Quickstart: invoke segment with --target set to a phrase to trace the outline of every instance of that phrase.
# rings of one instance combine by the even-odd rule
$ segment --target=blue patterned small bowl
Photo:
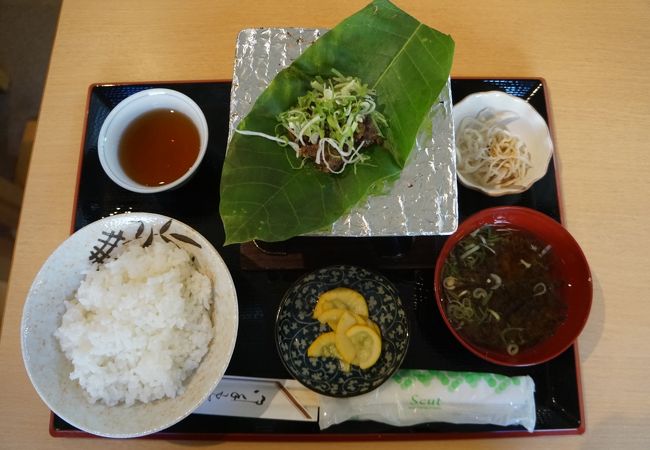
[[[349,397],[363,394],[375,389],[390,377],[400,366],[406,354],[409,342],[408,321],[396,288],[389,280],[378,274],[359,267],[344,265],[338,265],[320,269],[304,276],[294,283],[286,293],[280,305],[276,322],[276,344],[281,359],[286,368],[293,377],[308,388],[320,394],[335,397]],[[349,372],[342,372],[338,359],[332,358],[309,358],[306,353],[309,346],[322,332],[331,331],[326,324],[321,325],[317,320],[312,318],[313,311],[320,294],[336,287],[348,287],[361,293],[367,301],[370,318],[381,328],[382,352],[378,361],[370,368],[363,370],[354,365]]]

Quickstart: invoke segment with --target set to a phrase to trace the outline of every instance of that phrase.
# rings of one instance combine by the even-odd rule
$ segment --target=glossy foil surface
[[[314,236],[330,236],[353,237],[440,235],[453,233],[458,225],[458,194],[456,177],[455,146],[450,83],[448,81],[422,125],[409,159],[399,179],[391,187],[387,195],[372,196],[357,206],[346,216],[340,217],[328,231],[310,233]],[[249,112],[258,97],[279,71],[291,64],[305,49],[327,31],[322,29],[288,28],[258,28],[241,30],[237,39],[230,107],[229,136],[242,118]]]

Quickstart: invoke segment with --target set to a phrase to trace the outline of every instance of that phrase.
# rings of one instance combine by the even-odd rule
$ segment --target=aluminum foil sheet
[[[455,146],[450,83],[448,82],[433,106],[418,135],[415,146],[399,179],[391,187],[387,194],[368,197],[366,202],[357,206],[346,216],[339,218],[329,231],[308,234],[313,236],[365,237],[376,236],[406,236],[451,234],[457,229],[458,215]],[[258,97],[279,71],[290,64],[311,44],[327,31],[322,29],[290,28],[260,28],[241,30],[237,39],[230,109],[230,127],[229,138],[241,119],[247,114]]]

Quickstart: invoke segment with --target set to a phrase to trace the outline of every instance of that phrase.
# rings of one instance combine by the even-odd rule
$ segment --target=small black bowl
[[[281,302],[276,321],[275,334],[277,348],[281,359],[286,368],[293,377],[308,388],[320,394],[335,397],[351,397],[372,391],[391,377],[400,366],[407,352],[409,341],[408,321],[396,288],[387,278],[366,269],[347,265],[338,265],[323,268],[302,277],[289,288]],[[382,350],[378,361],[371,367],[365,370],[353,365],[349,372],[342,371],[339,362],[336,358],[311,358],[307,356],[307,349],[322,332],[330,331],[328,327],[312,317],[313,310],[321,293],[339,287],[346,287],[356,290],[364,296],[368,305],[369,317],[381,328]]]

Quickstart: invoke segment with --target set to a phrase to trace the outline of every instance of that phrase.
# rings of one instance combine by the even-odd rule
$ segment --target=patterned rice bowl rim
[[[110,229],[101,231],[96,243],[90,249],[88,258],[91,263],[102,264],[112,257],[118,256],[120,247],[133,241],[139,241],[143,248],[150,246],[156,238],[168,243],[172,243],[180,248],[190,245],[202,250],[203,246],[194,239],[188,235],[187,226],[183,224],[184,233],[171,231],[172,224],[174,224],[174,219],[169,218],[163,224],[159,224],[160,220],[143,220],[143,217],[136,216],[133,219],[121,224],[123,226],[115,227],[110,227]]]
[[[409,341],[408,320],[397,290],[391,282],[381,275],[360,267],[345,265],[337,265],[319,269],[304,276],[295,282],[287,291],[279,307],[276,323],[276,344],[279,355],[286,368],[293,377],[308,388],[320,394],[335,397],[350,397],[360,395],[376,389],[394,374],[400,366],[407,352]],[[349,372],[342,371],[338,360],[334,358],[308,358],[307,349],[320,333],[330,331],[327,325],[319,323],[312,315],[316,303],[320,294],[336,287],[348,287],[361,293],[367,301],[370,319],[377,323],[381,330],[382,352],[376,364],[365,370],[353,365]]]

